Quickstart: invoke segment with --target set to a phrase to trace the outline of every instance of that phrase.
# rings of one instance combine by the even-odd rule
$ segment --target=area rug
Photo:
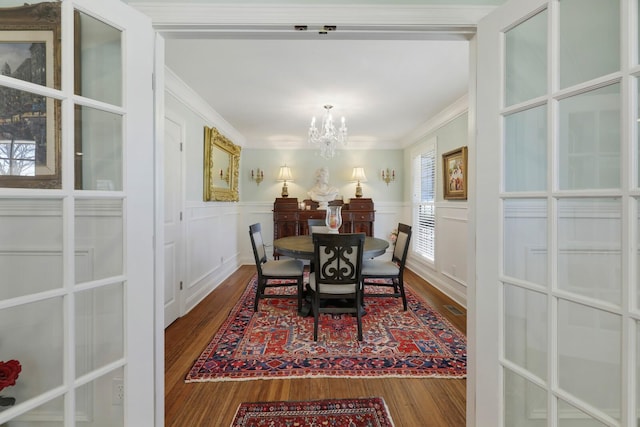
[[[256,290],[256,277],[254,277],[224,323],[188,372],[185,382],[194,382],[286,378],[331,377],[418,377],[464,378],[466,374],[466,337],[430,306],[405,283],[408,305],[408,311],[403,311],[400,298],[365,298],[366,313],[363,317],[363,341],[357,341],[356,317],[348,314],[321,314],[317,342],[313,342],[313,316],[300,316],[297,312],[297,301],[293,299],[274,298],[261,300],[258,312],[254,312],[253,303]],[[293,287],[282,287],[271,288],[274,293],[294,292]]]
[[[372,427],[390,427],[394,425],[383,398],[378,397],[371,398],[347,399],[340,399],[309,401],[292,401],[241,403],[230,427],[252,427],[295,426],[306,427],[317,426]]]

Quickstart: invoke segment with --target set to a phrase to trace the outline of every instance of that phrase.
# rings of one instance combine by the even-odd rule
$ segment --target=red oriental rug
[[[289,401],[273,402],[241,403],[230,427],[249,427],[298,426],[302,427],[319,426],[380,427],[390,427],[394,426],[383,398],[375,397],[373,398],[320,400],[315,401],[287,402]]]
[[[348,314],[321,314],[317,342],[313,342],[313,316],[302,317],[297,312],[297,300],[275,298],[261,300],[258,313],[253,311],[253,303],[256,290],[256,277],[254,277],[228,317],[187,374],[185,382],[317,377],[412,377],[464,378],[466,374],[466,337],[430,306],[405,283],[408,305],[408,311],[403,311],[400,298],[365,298],[366,313],[363,317],[363,341],[357,341],[356,317]],[[274,293],[294,292],[293,287],[271,288]]]

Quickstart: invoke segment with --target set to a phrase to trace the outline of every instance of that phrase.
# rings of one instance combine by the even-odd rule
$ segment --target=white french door
[[[14,406],[0,408],[0,424],[20,427],[45,425],[105,427],[154,425],[154,193],[153,95],[151,82],[153,70],[153,33],[149,19],[117,0],[64,0],[38,5],[28,12],[17,11],[16,26],[5,26],[1,37],[11,37],[11,43],[28,40],[15,66],[4,67],[0,80],[3,102],[0,108],[0,141],[10,137],[22,141],[34,139],[35,169],[14,170],[10,180],[0,177],[0,265],[3,277],[0,294],[0,361],[18,360],[23,368],[15,384],[1,392],[16,399]],[[8,115],[21,126],[7,127]],[[38,79],[39,69],[49,78]]]
[[[475,307],[476,340],[474,426],[553,426],[564,427],[609,426],[635,427],[640,424],[638,393],[640,313],[638,270],[639,258],[638,93],[638,0],[511,0],[480,22],[477,35],[477,172],[476,215],[477,229]]]

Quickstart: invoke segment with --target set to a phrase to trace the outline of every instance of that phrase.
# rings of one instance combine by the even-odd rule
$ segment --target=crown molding
[[[165,89],[167,93],[175,97],[208,124],[216,127],[221,133],[229,138],[237,145],[242,146],[246,145],[246,138],[226,120],[169,68],[165,66]]]
[[[467,112],[469,105],[468,94],[465,94],[453,103],[431,119],[427,121],[420,126],[404,138],[401,140],[401,147],[405,148],[421,140],[454,119]]]

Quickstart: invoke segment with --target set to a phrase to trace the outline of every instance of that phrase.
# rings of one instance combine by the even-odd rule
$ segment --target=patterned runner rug
[[[241,403],[230,427],[315,426],[388,427],[394,426],[383,398],[376,397],[372,398],[350,399],[340,399],[309,401],[291,402],[286,401],[274,402]]]
[[[297,312],[297,300],[276,298],[261,300],[258,313],[253,311],[253,302],[256,289],[256,277],[254,277],[228,317],[187,374],[185,382],[194,382],[283,378],[324,377],[419,377],[466,378],[466,337],[432,308],[405,283],[409,310],[403,311],[400,298],[365,298],[366,315],[362,317],[364,338],[362,342],[357,341],[356,317],[348,314],[321,314],[317,342],[313,342],[313,316],[301,317]],[[293,287],[272,288],[275,293],[293,292]]]

